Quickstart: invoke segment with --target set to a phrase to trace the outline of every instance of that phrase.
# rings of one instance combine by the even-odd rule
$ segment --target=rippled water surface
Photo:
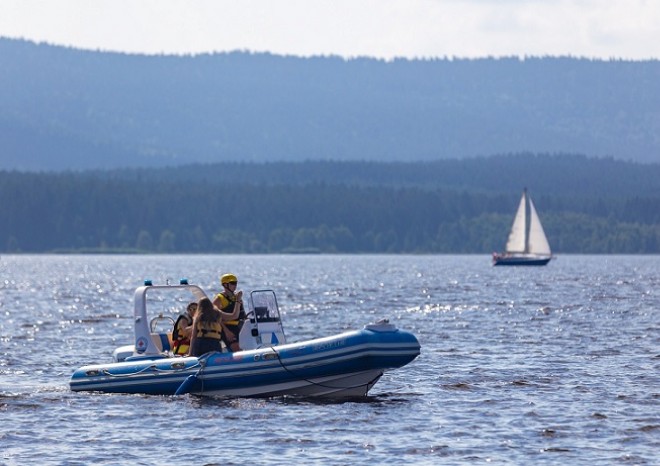
[[[84,465],[91,464],[365,464],[660,464],[660,256],[562,256],[542,268],[493,268],[484,256],[9,256],[0,256],[0,464]],[[211,293],[219,291],[218,275],[230,271],[238,275],[241,289],[273,288],[277,293],[289,342],[334,334],[384,318],[417,335],[423,348],[420,357],[404,368],[386,373],[367,398],[338,401],[286,398],[260,399],[207,399],[188,395],[177,397],[72,393],[68,388],[70,373],[83,364],[109,361],[114,347],[132,343],[132,293],[148,277],[158,284],[186,277]]]

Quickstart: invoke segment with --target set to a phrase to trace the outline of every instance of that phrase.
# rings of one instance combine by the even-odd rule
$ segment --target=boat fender
[[[187,377],[181,384],[175,393],[176,396],[188,394],[192,390],[194,386],[197,381],[197,374],[192,374]]]
[[[175,396],[188,394],[196,388],[200,375],[204,369],[207,363],[208,358],[216,352],[210,352],[199,357],[198,360],[200,367],[195,374],[189,375],[181,384],[175,392]]]

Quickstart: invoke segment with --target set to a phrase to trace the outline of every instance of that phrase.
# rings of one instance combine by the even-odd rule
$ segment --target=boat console
[[[112,356],[113,362],[172,357],[172,331],[176,316],[189,302],[198,300],[208,295],[198,286],[190,284],[186,279],[181,279],[179,284],[154,285],[151,280],[145,280],[145,284],[137,289],[134,295],[134,328],[135,344],[122,346],[115,349]],[[247,317],[239,335],[239,344],[243,350],[262,348],[287,343],[281,320],[275,292],[268,289],[251,291],[245,305]],[[162,309],[162,305],[171,311],[171,315],[163,311],[154,314],[153,307]]]

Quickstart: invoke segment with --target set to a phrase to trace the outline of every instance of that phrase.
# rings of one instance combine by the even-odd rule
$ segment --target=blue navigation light
[[[152,280],[149,279],[145,279],[144,281],[144,285],[147,286],[153,286],[153,284]]]
[[[180,285],[188,285],[189,283],[188,284],[188,279],[186,278],[181,278],[180,281]]]

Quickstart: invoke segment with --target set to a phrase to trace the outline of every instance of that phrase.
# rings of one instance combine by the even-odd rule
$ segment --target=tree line
[[[2,171],[0,177],[0,252],[57,252],[240,253],[489,253],[503,248],[521,192],[509,193],[395,185],[356,185],[340,183],[272,184],[198,181],[192,178],[184,180],[141,180],[96,173],[27,173]],[[660,254],[660,197],[567,197],[544,194],[534,199],[554,253],[606,253]]]

